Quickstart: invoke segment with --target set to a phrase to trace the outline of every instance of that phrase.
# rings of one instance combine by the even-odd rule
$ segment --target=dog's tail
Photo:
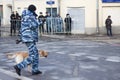
[[[8,59],[12,59],[16,57],[16,54],[8,53],[7,54]]]

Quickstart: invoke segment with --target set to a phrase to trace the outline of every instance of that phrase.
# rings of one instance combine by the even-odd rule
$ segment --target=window
[[[46,12],[50,13],[51,15],[51,9],[52,9],[52,16],[57,16],[57,8],[51,8],[46,8]]]

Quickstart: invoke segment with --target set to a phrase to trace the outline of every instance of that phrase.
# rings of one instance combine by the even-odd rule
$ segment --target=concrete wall
[[[10,24],[10,17],[11,11],[10,6],[12,6],[12,0],[2,0],[1,2],[0,0],[1,4],[2,6],[3,4],[3,16],[2,23],[3,25],[7,25]]]
[[[99,0],[99,21],[100,33],[102,34],[106,34],[105,22],[105,18],[106,19],[108,15],[111,15],[111,18],[113,22],[112,27],[113,34],[120,34],[120,14],[119,16],[120,12],[120,3],[102,3],[101,0]]]
[[[46,8],[57,7],[58,7],[58,5],[57,0],[55,0],[55,4],[51,6],[46,4],[46,0],[16,0],[14,3],[14,11],[18,11],[18,8],[21,8],[20,12],[18,13],[20,13],[31,4],[34,4],[37,8],[36,13],[39,14],[39,12],[43,12],[43,16],[44,14],[45,16]]]
[[[72,7],[84,7],[85,9],[85,33],[87,34],[91,34],[96,33],[96,0],[92,0],[92,5],[90,0],[75,0],[77,1],[71,0],[62,0],[61,3],[61,14],[63,17],[64,19],[66,12],[67,14],[67,8]],[[73,3],[74,1],[74,5]]]
[[[114,9],[112,12],[112,9],[110,13],[112,16],[113,22],[112,27],[113,25],[113,33],[116,34],[120,34],[119,30],[120,30],[119,26],[120,26],[119,20],[118,22],[117,19],[118,18],[120,17],[119,14],[119,10],[117,15],[117,11],[116,13],[111,13],[114,12],[116,9],[120,10],[120,3],[103,3],[101,2],[102,0],[92,0],[92,3],[91,0],[54,0],[55,2],[55,4],[51,6],[46,4],[46,0],[2,0],[2,2],[1,4],[1,0],[0,0],[0,4],[4,5],[3,6],[3,20],[4,18],[3,23],[5,24],[9,24],[9,19],[10,7],[9,9],[8,5],[13,5],[13,11],[18,11],[20,15],[23,10],[24,9],[28,7],[28,5],[32,4],[36,5],[37,9],[37,14],[39,14],[39,12],[43,12],[43,16],[44,14],[45,16],[46,8],[57,7],[58,9],[58,14],[60,10],[60,15],[62,16],[63,20],[68,12],[68,8],[74,8],[72,7],[76,8],[74,7],[84,8],[85,10],[85,34],[93,34],[97,33],[97,27],[99,27],[99,32],[102,34],[106,34],[106,30],[104,22],[106,18],[108,13],[105,11],[110,8]],[[99,12],[98,15],[98,19],[97,16],[97,7],[98,7]],[[98,20],[98,25],[97,22],[97,18]],[[97,5],[97,1],[98,1],[98,5]]]

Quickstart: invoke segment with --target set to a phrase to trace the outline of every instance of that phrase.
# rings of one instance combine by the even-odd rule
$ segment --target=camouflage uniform
[[[22,19],[21,23],[20,36],[22,42],[25,43],[28,48],[29,52],[29,57],[25,59],[25,60],[18,64],[17,65],[19,69],[21,69],[25,67],[29,64],[32,64],[32,72],[37,72],[38,70],[39,61],[38,50],[36,46],[36,42],[38,41],[38,26],[39,24],[37,20],[35,15],[30,11],[28,10],[24,10],[22,13]]]

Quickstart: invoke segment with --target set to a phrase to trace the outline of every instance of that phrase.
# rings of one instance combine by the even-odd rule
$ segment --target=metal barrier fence
[[[45,20],[45,22],[41,22],[43,23],[39,26],[40,29],[39,30],[41,34],[60,34],[67,33],[71,33],[71,23],[68,19],[68,21],[65,21],[68,23],[64,23],[64,20],[60,17],[47,17]]]
[[[10,34],[10,29],[9,25],[3,26],[2,24],[0,27],[0,36],[9,36]]]
[[[8,35],[12,36],[17,35],[19,34],[19,30],[21,25],[21,20],[12,20],[11,19],[10,24],[4,25],[0,25],[0,36],[10,36]]]
[[[58,17],[46,17],[48,18],[44,19],[45,20],[40,22],[41,24],[39,26],[39,32],[41,35],[48,34],[58,34],[71,33],[71,22],[67,21],[66,22],[65,24],[64,21],[62,18]],[[11,36],[13,34],[18,34],[19,32],[19,30],[21,26],[21,20],[11,20],[10,23],[11,21],[10,28],[10,32]]]
[[[21,20],[19,20],[13,19],[15,20],[11,20],[10,23],[10,35],[14,35],[19,34],[19,32],[21,25]]]

